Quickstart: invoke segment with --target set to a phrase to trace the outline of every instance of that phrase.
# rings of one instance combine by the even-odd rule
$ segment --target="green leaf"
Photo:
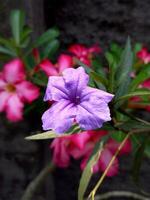
[[[150,129],[150,125],[148,123],[147,126],[144,122],[140,122],[136,120],[129,120],[116,124],[116,127],[122,129],[127,132],[131,131],[133,129],[143,129],[147,128],[149,130]]]
[[[24,12],[23,12],[19,10],[13,10],[10,15],[10,24],[11,26],[12,34],[17,45],[20,45],[21,38],[21,34],[24,26],[25,20],[25,16]]]
[[[113,64],[114,60],[113,56],[110,52],[106,52],[105,55],[106,58],[110,66]]]
[[[150,65],[146,66],[145,66],[144,70],[143,68],[142,71],[137,75],[136,76],[132,81],[129,88],[130,88],[130,91],[132,91],[136,89],[139,85],[141,83],[150,77]]]
[[[97,162],[100,156],[100,154],[102,150],[104,142],[105,141],[100,141],[102,142],[98,142],[95,147],[91,156],[82,174],[79,185],[78,194],[78,200],[83,200],[84,198],[84,194],[88,186],[88,185],[93,173],[92,170],[93,167]]]
[[[32,32],[31,28],[27,26],[26,25],[21,33],[21,43],[25,43],[23,42],[29,37]]]
[[[132,92],[120,97],[117,99],[116,98],[116,102],[121,100],[125,100],[135,96],[149,96],[150,94],[150,90],[143,89],[139,90],[141,89],[137,90],[134,92]]]
[[[60,134],[62,135],[58,134],[57,134],[52,131],[49,131],[41,133],[26,137],[25,139],[28,140],[42,140],[55,138],[60,137],[68,136],[68,134]]]
[[[117,68],[116,78],[118,85],[119,85],[124,82],[131,71],[132,69],[133,54],[131,48],[131,43],[129,38],[128,37],[125,48],[121,56],[120,62]]]
[[[130,82],[131,81],[130,74],[132,70],[133,56],[133,51],[132,53],[130,40],[128,37],[125,48],[121,56],[121,59],[119,65],[118,65],[115,77],[117,88],[116,94],[115,98],[117,98],[127,93]]]
[[[133,165],[132,170],[133,174],[132,172],[133,179],[137,184],[139,180],[140,169],[142,164],[142,163],[144,155],[144,151],[147,143],[147,137],[145,138],[144,139],[142,143],[138,149],[135,155]]]
[[[94,80],[95,81],[101,83],[107,87],[108,83],[107,79],[105,79],[105,77],[93,71],[91,71],[90,75]]]
[[[60,45],[58,40],[56,39],[54,40],[49,43],[48,44],[43,51],[43,58],[47,57],[51,57],[55,54],[59,47],[59,45]]]
[[[125,133],[121,131],[116,131],[118,132],[113,132],[111,135],[112,138],[118,142],[122,142],[126,136],[126,134]]]
[[[136,43],[133,50],[136,57],[136,53],[142,49],[142,44],[140,43]]]
[[[59,36],[59,32],[56,28],[52,28],[50,29],[49,29],[45,32],[38,38],[34,44],[34,46],[36,46],[37,47],[42,45],[53,40]]]
[[[16,56],[15,52],[12,51],[7,48],[6,48],[2,46],[0,46],[0,53],[9,55],[10,56],[14,56],[12,57]]]

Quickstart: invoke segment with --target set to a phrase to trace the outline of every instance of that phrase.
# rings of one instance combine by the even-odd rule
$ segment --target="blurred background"
[[[150,44],[150,38],[149,34],[150,28],[150,0],[141,1],[137,0],[78,0],[74,1],[66,0],[32,0],[28,1],[24,0],[0,0],[0,34],[6,37],[10,35],[8,23],[10,11],[13,9],[21,9],[25,11],[27,19],[27,22],[34,31],[32,35],[34,39],[41,34],[45,30],[53,26],[59,27],[60,33],[60,37],[62,48],[72,43],[83,43],[89,45],[97,43],[104,49],[113,41],[124,44],[128,35],[130,35],[132,42],[138,41],[148,47]],[[41,125],[40,116],[37,116],[36,113],[31,113],[31,115],[22,122],[11,124],[7,122],[4,116],[0,115],[0,200],[20,200],[25,189],[30,182],[51,159],[49,148],[49,141],[35,142],[24,141],[24,137],[30,133],[41,129]],[[78,164],[74,160],[68,169],[58,169],[46,179],[45,183],[35,196],[36,200],[77,200],[77,191],[79,180],[81,173]],[[106,178],[100,192],[104,192],[112,190],[122,190],[139,191],[132,181],[130,175],[131,163],[132,157],[122,158],[119,175],[112,178]],[[141,182],[142,186],[145,190],[150,192],[150,183],[149,185],[150,176],[148,173],[150,169],[150,161],[144,161],[141,172]],[[97,176],[94,176],[92,184],[97,180]]]

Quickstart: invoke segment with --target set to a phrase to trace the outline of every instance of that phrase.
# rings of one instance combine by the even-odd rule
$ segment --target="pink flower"
[[[112,139],[109,139],[105,145],[103,150],[101,153],[100,157],[98,161],[93,168],[94,173],[99,171],[104,172],[107,167],[109,164],[113,156],[117,150],[120,144],[121,143],[119,143]],[[89,151],[85,156],[82,162],[81,163],[81,169],[84,169],[85,165],[86,167],[87,160],[88,160],[95,145],[96,140],[97,142],[105,133],[105,135],[109,133],[106,131],[99,131],[99,138],[97,137],[97,133],[91,132],[91,138],[96,137],[96,139],[94,143],[92,148],[90,147]],[[107,173],[107,176],[113,176],[117,174],[119,169],[119,162],[117,157],[114,161]],[[127,140],[127,141],[121,150],[119,154],[119,155],[126,154],[130,153],[131,151],[131,144],[130,140]],[[87,145],[88,146],[90,142],[91,144],[91,140],[90,139]],[[91,145],[92,147],[92,144]]]
[[[128,105],[128,107],[138,109],[139,108],[140,109],[144,109],[148,111],[149,113],[150,111],[150,105],[147,106],[140,104],[137,103],[139,102],[143,103],[141,102],[143,101],[141,97],[137,96],[133,96],[135,97],[130,98]],[[150,79],[145,80],[143,83],[142,82],[139,86],[139,88],[143,88],[150,89]]]
[[[16,58],[5,65],[3,70],[0,74],[0,112],[1,112],[5,111],[8,119],[11,121],[18,121],[22,119],[24,103],[26,102],[30,103],[34,100],[39,96],[39,89],[34,85],[30,82],[25,80],[25,71],[23,63],[19,58]]]
[[[87,132],[84,132],[80,134],[69,135],[71,136],[55,138],[51,144],[50,148],[54,149],[53,150],[53,157],[52,159],[55,164],[59,167],[68,167],[70,163],[70,160],[71,154],[78,157],[78,153],[80,158],[81,156],[81,151],[79,150],[83,150],[84,147],[86,143],[89,138],[89,136]]]
[[[81,165],[81,169],[84,169],[89,158],[93,150],[96,143],[97,142],[101,139],[101,137],[107,134],[108,134],[108,132],[104,130],[99,130],[101,131],[86,131],[79,134],[77,134],[71,135],[67,137],[63,137],[54,139],[51,145],[51,148],[53,148],[53,161],[57,166],[62,167],[68,167],[70,163],[70,157],[72,157],[76,159],[82,158]],[[98,161],[94,167],[93,166],[93,171],[96,172],[100,171],[103,172],[107,167],[113,156],[117,150],[120,144],[114,140],[113,139],[109,139],[107,143],[106,143]],[[117,157],[114,161],[107,174],[107,176],[113,176],[117,174],[118,172],[119,166],[119,162]],[[127,140],[120,152],[119,155],[127,154],[131,152],[131,144],[130,140]]]
[[[62,54],[61,54],[58,59],[58,62],[55,64],[53,64],[50,60],[46,59],[42,60],[40,64],[39,65],[41,69],[45,72],[47,76],[55,76],[60,75],[63,71],[63,70],[67,68],[72,67],[73,63],[72,57],[68,55]]]
[[[137,51],[137,57],[145,63],[143,64],[148,64],[150,61],[150,54],[147,49],[148,48],[143,47],[138,53]]]
[[[101,51],[100,47],[97,46],[99,45],[95,45],[91,47],[89,47],[89,48],[81,44],[73,44],[75,45],[71,45],[68,50],[76,57],[82,62],[87,65],[89,66],[91,65],[91,61],[94,53],[100,53]]]

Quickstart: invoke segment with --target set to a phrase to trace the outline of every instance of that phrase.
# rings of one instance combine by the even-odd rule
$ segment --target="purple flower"
[[[112,99],[114,95],[111,94],[104,91],[93,88],[87,86],[89,80],[89,76],[85,72],[83,67],[80,67],[76,69],[71,68],[65,69],[62,77],[58,76],[53,76],[49,77],[48,85],[46,91],[44,99],[45,101],[50,100],[55,102],[50,109],[45,112],[42,117],[43,125],[43,129],[46,130],[52,129],[57,133],[63,133],[69,130],[73,123],[77,122],[81,128],[85,130],[91,130],[96,129],[101,127],[104,122],[111,120],[108,104]]]

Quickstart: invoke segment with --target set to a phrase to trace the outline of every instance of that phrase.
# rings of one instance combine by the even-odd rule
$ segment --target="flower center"
[[[81,104],[80,103],[80,96],[77,96],[72,100],[75,105]]]
[[[6,89],[8,92],[12,92],[11,93],[16,91],[16,89],[14,85],[12,84],[7,84]]]

